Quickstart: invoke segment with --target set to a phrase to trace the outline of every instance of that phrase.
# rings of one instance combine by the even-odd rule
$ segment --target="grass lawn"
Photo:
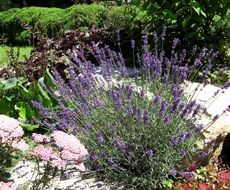
[[[8,46],[0,46],[0,68],[8,64],[9,62],[7,51],[11,48]],[[28,47],[13,47],[16,55],[16,52],[17,54],[18,48],[19,48],[19,54],[20,52],[19,59],[20,60],[26,59],[25,58],[25,56],[29,56],[29,55],[31,51],[32,47],[29,47],[28,45]]]

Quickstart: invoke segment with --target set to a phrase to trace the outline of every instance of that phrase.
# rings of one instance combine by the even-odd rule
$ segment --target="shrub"
[[[56,81],[56,88],[43,87],[57,99],[59,106],[53,109],[49,109],[36,102],[34,106],[38,109],[42,119],[40,123],[50,129],[67,131],[77,135],[89,151],[88,167],[99,177],[106,180],[123,182],[127,188],[150,189],[162,187],[165,180],[178,174],[183,175],[192,175],[184,170],[192,157],[196,152],[195,144],[199,138],[200,131],[205,127],[197,123],[198,114],[202,114],[206,110],[192,98],[187,99],[183,94],[183,89],[186,85],[185,81],[201,68],[205,86],[207,82],[207,77],[212,66],[212,61],[217,54],[204,48],[197,57],[191,59],[185,50],[176,53],[176,47],[179,41],[174,38],[171,57],[166,57],[164,51],[157,46],[159,39],[154,32],[155,51],[151,52],[148,48],[148,37],[144,37],[143,53],[139,56],[139,61],[132,72],[127,69],[121,54],[112,51],[107,47],[101,49],[94,45],[95,55],[100,65],[99,69],[84,57],[84,52],[75,50],[70,55],[71,65],[68,70],[69,81],[65,82],[54,69],[53,74]],[[164,42],[165,33],[160,34]],[[132,40],[131,45],[134,50],[135,44]],[[138,64],[140,68],[136,69]]]
[[[10,9],[12,6],[12,4],[10,0],[4,0],[6,1],[1,1],[0,4],[0,11],[4,11]]]
[[[103,5],[99,4],[92,4],[90,5],[77,5],[70,7],[66,9],[50,8],[33,7],[23,8],[22,9],[16,8],[0,13],[0,32],[5,36],[3,37],[7,39],[7,43],[28,44],[28,34],[24,32],[29,29],[22,28],[22,23],[31,26],[33,32],[39,30],[42,34],[51,38],[58,37],[62,36],[65,30],[77,29],[79,28],[88,29],[94,24],[98,26],[103,27],[111,28],[118,27],[119,29],[130,28],[131,24],[131,17],[129,13],[125,7],[111,6],[107,7]]]
[[[228,38],[229,30],[229,21],[228,17],[230,8],[230,4],[228,0],[211,1],[209,0],[196,0],[174,1],[169,1],[165,2],[159,1],[153,1],[149,0],[145,1],[138,0],[134,0],[130,2],[136,6],[138,11],[146,12],[147,18],[144,18],[145,26],[150,30],[157,30],[161,29],[165,25],[169,27],[170,33],[166,39],[171,42],[175,36],[179,38],[182,42],[183,48],[187,49],[191,49],[194,44],[198,45],[199,49],[205,46],[216,51],[219,51],[220,53],[214,65],[213,70],[217,71],[221,68],[227,66],[229,62],[229,58],[226,54],[229,42]],[[167,49],[164,50],[167,52]]]

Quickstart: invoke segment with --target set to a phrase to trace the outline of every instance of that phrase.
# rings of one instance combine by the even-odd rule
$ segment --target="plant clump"
[[[38,175],[41,177],[33,184],[33,188],[41,187],[41,185],[46,186],[51,179],[57,176],[63,177],[68,170],[69,163],[71,166],[71,170],[75,169],[85,173],[86,169],[83,163],[87,156],[88,152],[85,148],[75,136],[66,133],[61,131],[54,131],[52,135],[50,136],[33,133],[33,138],[36,145],[29,151],[29,155],[31,155],[33,160],[35,160],[37,164]],[[43,163],[43,171],[41,166]]]
[[[0,188],[3,189],[9,189],[11,190],[16,189],[16,185],[12,182],[11,181],[7,181],[7,177],[8,175],[7,170],[12,166],[13,158],[15,158],[17,153],[23,152],[27,150],[28,146],[26,142],[22,139],[23,134],[24,134],[23,130],[20,126],[18,121],[13,118],[4,115],[0,115],[0,151],[1,155],[0,162]]]
[[[60,74],[54,69],[53,74],[57,86],[53,88],[41,84],[45,90],[57,100],[58,106],[53,109],[47,108],[34,101],[34,107],[38,109],[41,117],[40,124],[52,130],[60,130],[75,134],[86,147],[89,152],[89,157],[86,164],[97,177],[112,182],[117,181],[125,184],[126,188],[148,189],[161,188],[166,180],[174,178],[179,175],[192,175],[186,168],[197,152],[196,144],[201,132],[206,126],[197,123],[197,119],[206,110],[194,100],[183,95],[183,91],[187,80],[193,78],[200,70],[205,86],[208,82],[207,78],[212,67],[212,60],[217,56],[213,51],[203,48],[199,54],[195,48],[189,55],[185,49],[177,53],[178,39],[174,39],[170,56],[167,56],[162,48],[164,43],[165,33],[165,28],[160,36],[154,32],[153,39],[155,46],[154,52],[150,50],[148,44],[148,35],[144,36],[142,54],[135,55],[138,61],[134,63],[134,69],[130,69],[125,66],[125,61],[121,54],[111,50],[108,46],[100,48],[94,44],[94,56],[98,62],[99,67],[85,58],[84,51],[78,48],[69,52],[70,66],[67,70],[69,75],[69,81],[63,80]],[[132,41],[131,45],[134,51],[136,42]]]

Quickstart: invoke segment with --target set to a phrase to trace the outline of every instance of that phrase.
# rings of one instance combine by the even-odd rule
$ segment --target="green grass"
[[[6,66],[9,62],[8,53],[7,53],[10,49],[10,47],[8,46],[0,46],[0,67],[2,67]],[[22,61],[25,59],[25,55],[27,58],[30,54],[32,47],[13,47],[15,55],[17,54],[19,48],[19,60]]]

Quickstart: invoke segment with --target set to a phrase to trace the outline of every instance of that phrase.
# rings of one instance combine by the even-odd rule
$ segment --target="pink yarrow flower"
[[[86,170],[86,168],[84,164],[82,163],[78,164],[75,164],[74,167],[78,170],[82,172],[85,172]]]
[[[50,161],[54,153],[53,152],[52,148],[50,147],[45,147],[42,145],[40,145],[32,149],[31,153],[32,155],[37,157],[44,161]]]
[[[22,151],[24,151],[28,150],[28,146],[29,147],[27,143],[23,140],[21,138],[21,140],[17,142],[15,141],[13,141],[12,146],[12,147]]]
[[[17,188],[16,184],[13,182],[12,181],[8,182],[4,182],[0,181],[0,190],[16,190]]]
[[[67,161],[63,160],[57,156],[53,156],[55,157],[52,157],[52,159],[50,163],[51,167],[55,168],[55,167],[59,169],[64,169],[66,166],[66,162]]]
[[[6,146],[11,146],[14,148],[25,151],[26,150],[28,149],[28,146],[23,139],[21,139],[24,133],[24,132],[22,128],[19,124],[21,124],[16,119],[8,117],[9,116],[4,115],[0,115],[0,140],[1,138],[0,144],[2,146],[8,145]]]
[[[67,162],[69,161],[73,162],[75,168],[81,171],[86,171],[84,164],[82,163],[87,155],[88,155],[88,151],[85,148],[80,142],[74,135],[70,135],[64,132],[60,131],[54,131],[52,135],[49,137],[44,135],[33,133],[33,137],[35,141],[39,144],[40,143],[46,143],[46,145],[39,145],[31,150],[31,154],[44,161],[48,162],[48,165],[52,167],[52,168],[65,169]]]
[[[84,159],[88,154],[88,152],[86,149],[74,135],[70,135],[61,131],[54,131],[53,135],[52,135],[57,146],[62,149],[62,153],[63,157],[64,158],[68,159],[68,157],[71,159],[75,160],[75,161]]]
[[[43,135],[35,133],[33,133],[32,136],[35,142],[39,143],[46,142],[44,143],[49,143],[51,139],[50,138],[50,137]]]

